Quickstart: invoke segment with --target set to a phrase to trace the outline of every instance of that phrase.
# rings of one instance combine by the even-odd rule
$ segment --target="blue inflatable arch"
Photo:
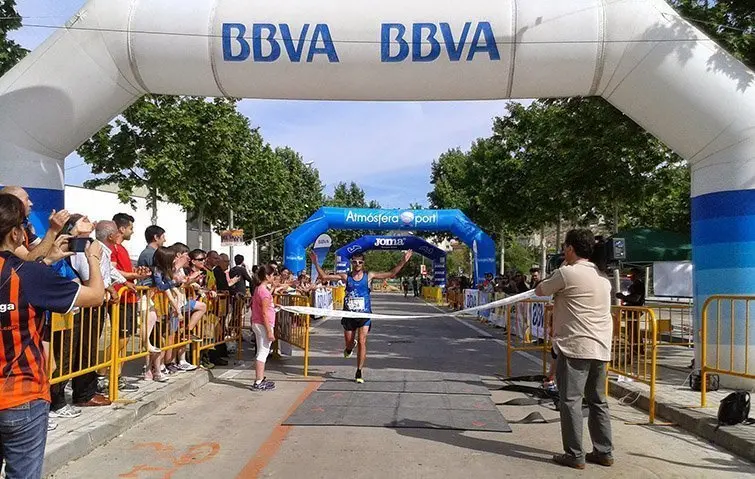
[[[354,254],[372,250],[412,250],[431,260],[433,268],[433,282],[435,286],[445,287],[446,281],[446,252],[422,238],[414,235],[396,236],[384,236],[366,235],[336,250],[336,272],[347,272],[349,261]]]
[[[435,232],[448,231],[470,247],[474,254],[475,271],[474,276],[477,282],[482,282],[486,273],[494,274],[496,267],[495,244],[491,238],[459,210],[416,210],[343,208],[322,207],[284,239],[284,265],[295,273],[306,268],[306,248],[314,242],[319,235],[330,229],[353,230],[385,230],[428,231]]]

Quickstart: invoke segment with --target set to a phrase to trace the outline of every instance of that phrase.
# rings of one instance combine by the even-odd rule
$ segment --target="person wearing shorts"
[[[390,272],[366,272],[364,264],[364,255],[360,253],[354,254],[351,259],[351,272],[347,274],[325,274],[318,262],[315,252],[310,250],[310,258],[318,273],[318,277],[323,281],[342,281],[346,284],[344,306],[345,311],[371,314],[370,285],[374,279],[382,280],[395,278],[412,256],[413,252],[408,250],[400,262]],[[359,318],[348,318],[344,317],[341,322],[344,329],[344,338],[345,342],[344,357],[349,359],[357,346],[357,368],[355,376],[355,381],[360,384],[364,382],[363,369],[366,359],[366,351],[367,335],[371,328],[371,321],[369,317]]]
[[[257,391],[265,391],[275,389],[275,384],[265,378],[265,366],[272,344],[275,339],[274,333],[275,323],[275,313],[272,293],[270,292],[274,269],[269,265],[259,267],[256,274],[258,282],[252,297],[252,329],[255,335],[257,350],[255,372],[255,381],[251,389]]]

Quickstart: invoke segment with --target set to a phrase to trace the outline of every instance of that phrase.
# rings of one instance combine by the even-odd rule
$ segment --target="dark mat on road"
[[[320,386],[319,391],[375,392],[412,393],[426,393],[456,395],[477,395],[490,396],[490,390],[482,384],[479,376],[469,374],[449,373],[433,373],[413,371],[370,371],[365,374],[366,382],[362,384],[357,384],[352,377],[334,377],[329,379]]]
[[[407,392],[331,391],[321,390],[312,393],[309,397],[283,424],[302,426],[345,426],[473,430],[503,432],[511,432],[511,427],[495,406],[489,396],[479,395],[447,394]]]

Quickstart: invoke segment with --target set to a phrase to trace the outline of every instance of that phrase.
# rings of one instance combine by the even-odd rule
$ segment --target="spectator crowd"
[[[191,350],[206,341],[207,331],[201,325],[217,306],[219,297],[227,298],[229,313],[239,318],[238,328],[253,306],[251,298],[260,297],[263,302],[277,294],[298,294],[308,296],[325,283],[313,282],[305,271],[297,275],[273,261],[266,265],[247,267],[241,254],[233,257],[233,267],[227,254],[191,248],[179,242],[168,245],[168,235],[162,227],[152,224],[143,232],[147,245],[134,263],[125,245],[134,235],[134,217],[125,212],[94,222],[85,214],[54,210],[50,216],[46,234],[37,237],[29,219],[33,204],[22,187],[6,186],[0,190],[0,341],[2,353],[0,357],[0,464],[4,461],[6,478],[41,478],[47,432],[57,428],[57,421],[81,416],[83,408],[110,406],[108,377],[118,377],[118,391],[138,391],[138,379],[123,377],[120,361],[115,375],[106,367],[100,367],[117,347],[120,359],[126,357],[136,344],[145,357],[140,380],[168,382],[172,376],[229,363],[228,326],[222,321],[209,330],[214,348],[202,348],[198,365],[191,362]],[[269,319],[270,303],[258,306],[260,317],[251,321],[269,325],[262,339],[256,334],[257,353],[273,339],[274,314]],[[117,342],[110,344],[108,330],[117,314]],[[272,383],[261,376],[252,389],[273,389]],[[252,295],[259,285],[270,294]],[[71,391],[69,404],[66,391],[69,386]]]

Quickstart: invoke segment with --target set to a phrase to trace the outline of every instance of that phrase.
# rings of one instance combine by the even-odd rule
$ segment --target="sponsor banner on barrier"
[[[314,295],[314,307],[318,309],[329,310],[333,310],[333,295],[331,290],[327,289],[316,289]]]
[[[464,309],[474,308],[474,307],[478,306],[478,301],[479,297],[478,295],[479,291],[474,289],[464,289]]]

